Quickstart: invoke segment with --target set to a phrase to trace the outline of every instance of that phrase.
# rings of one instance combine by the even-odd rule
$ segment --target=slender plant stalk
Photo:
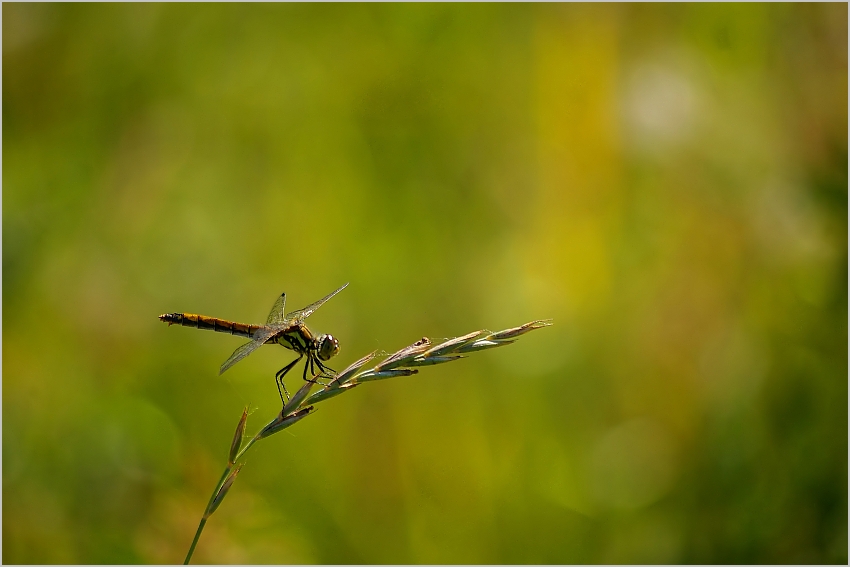
[[[551,325],[551,320],[536,320],[521,326],[497,332],[478,331],[434,345],[425,337],[389,356],[372,368],[363,371],[359,370],[378,355],[374,352],[368,354],[334,375],[326,375],[318,377],[327,380],[318,391],[309,395],[316,382],[307,382],[284,406],[276,418],[264,427],[242,447],[242,443],[247,417],[247,407],[243,412],[232,441],[228,463],[210,498],[184,562],[189,564],[207,520],[216,510],[230,489],[244,463],[241,459],[253,444],[290,426],[310,414],[315,409],[312,405],[343,393],[365,382],[410,375],[418,373],[418,367],[439,364],[463,358],[464,354],[514,343],[519,336],[533,330]]]
[[[234,465],[254,443],[259,439],[257,435],[248,442],[242,450],[237,453],[236,457],[229,462],[222,475],[211,496],[198,527],[194,538],[186,557],[184,561],[184,565],[188,565],[194,552],[196,546],[208,518],[212,514],[223,499],[229,486],[223,491],[223,486],[230,476],[231,471]],[[241,437],[239,427],[237,427],[237,436]],[[247,414],[247,407],[243,414],[243,416]]]
[[[207,520],[207,516],[203,516],[201,520],[193,540],[186,557],[184,561],[184,565],[188,565],[191,558],[193,554],[198,541],[205,525]]]

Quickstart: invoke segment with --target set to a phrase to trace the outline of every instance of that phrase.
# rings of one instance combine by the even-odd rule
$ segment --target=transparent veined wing
[[[327,301],[334,296],[347,287],[350,284],[346,283],[338,289],[321,299],[313,303],[302,309],[294,311],[286,315],[286,320],[288,324],[302,322],[320,307]]]
[[[268,326],[259,328],[255,333],[251,341],[242,345],[236,349],[226,361],[220,366],[220,375],[222,374],[232,366],[253,352],[261,346],[278,331],[278,327],[272,327]]]
[[[284,309],[285,311],[286,294],[282,293],[275,302],[266,320],[266,325],[273,325],[281,323],[285,320],[285,316]]]

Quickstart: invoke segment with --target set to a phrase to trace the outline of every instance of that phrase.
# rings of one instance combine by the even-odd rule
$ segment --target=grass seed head
[[[496,341],[504,339],[516,338],[517,337],[533,330],[552,325],[552,319],[547,319],[543,320],[536,320],[525,324],[521,326],[493,333],[487,336],[486,339]]]
[[[425,356],[423,355],[412,360],[406,365],[411,367],[418,366],[434,365],[453,361],[465,357],[461,355],[437,356]]]
[[[307,415],[315,409],[312,405],[301,409],[289,415],[284,415],[283,412],[273,421],[264,427],[257,435],[256,439],[261,439],[267,437],[284,429],[303,419]]]
[[[402,376],[409,376],[418,373],[418,370],[414,369],[401,369],[379,370],[377,367],[357,376],[351,381],[355,383],[378,380]]]
[[[329,385],[337,384],[341,385],[349,381],[352,376],[364,365],[375,357],[378,351],[374,351],[356,361],[346,368],[338,373],[333,379]]]
[[[230,450],[228,463],[232,466],[241,447],[248,416],[248,409],[247,406],[244,410],[236,429]]]
[[[389,370],[401,366],[405,366],[407,362],[426,351],[431,345],[430,340],[426,337],[423,338],[409,346],[402,349],[389,357],[373,369],[378,371]]]
[[[301,404],[305,406],[313,404],[334,397],[347,391],[357,386],[357,383],[349,382],[344,384],[332,383],[327,387],[316,392]]]
[[[450,353],[471,342],[486,331],[476,331],[466,335],[448,340],[438,345],[431,348],[423,353],[424,357],[441,356]]]
[[[314,382],[307,381],[285,405],[282,410],[281,415],[287,416],[293,413],[301,404],[301,403],[307,396],[314,385]]]
[[[209,505],[205,515],[207,518],[214,513],[221,503],[244,465],[244,462],[232,470]]]
[[[505,345],[512,344],[516,340],[500,340],[496,341],[485,339],[479,339],[469,344],[465,345],[457,350],[458,353],[466,353],[478,351]]]

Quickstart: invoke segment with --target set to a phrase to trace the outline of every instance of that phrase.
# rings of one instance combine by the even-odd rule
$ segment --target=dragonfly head
[[[339,343],[336,338],[329,334],[325,334],[318,337],[318,358],[323,361],[327,361],[339,352]]]

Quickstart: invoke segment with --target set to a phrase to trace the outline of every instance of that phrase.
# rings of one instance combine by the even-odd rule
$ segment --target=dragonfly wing
[[[313,303],[302,309],[289,313],[286,317],[286,321],[289,323],[298,322],[298,323],[302,322],[320,307],[327,301],[344,289],[350,284],[346,283],[338,289],[321,299]]]
[[[225,362],[220,366],[220,374],[222,374],[232,366],[253,352],[261,346],[265,344],[267,340],[273,336],[278,329],[274,327],[262,327],[254,333],[252,341],[244,344],[237,348]]]
[[[282,293],[275,302],[266,320],[266,324],[270,325],[282,323],[285,319],[285,315],[284,310],[285,310],[286,294]]]

